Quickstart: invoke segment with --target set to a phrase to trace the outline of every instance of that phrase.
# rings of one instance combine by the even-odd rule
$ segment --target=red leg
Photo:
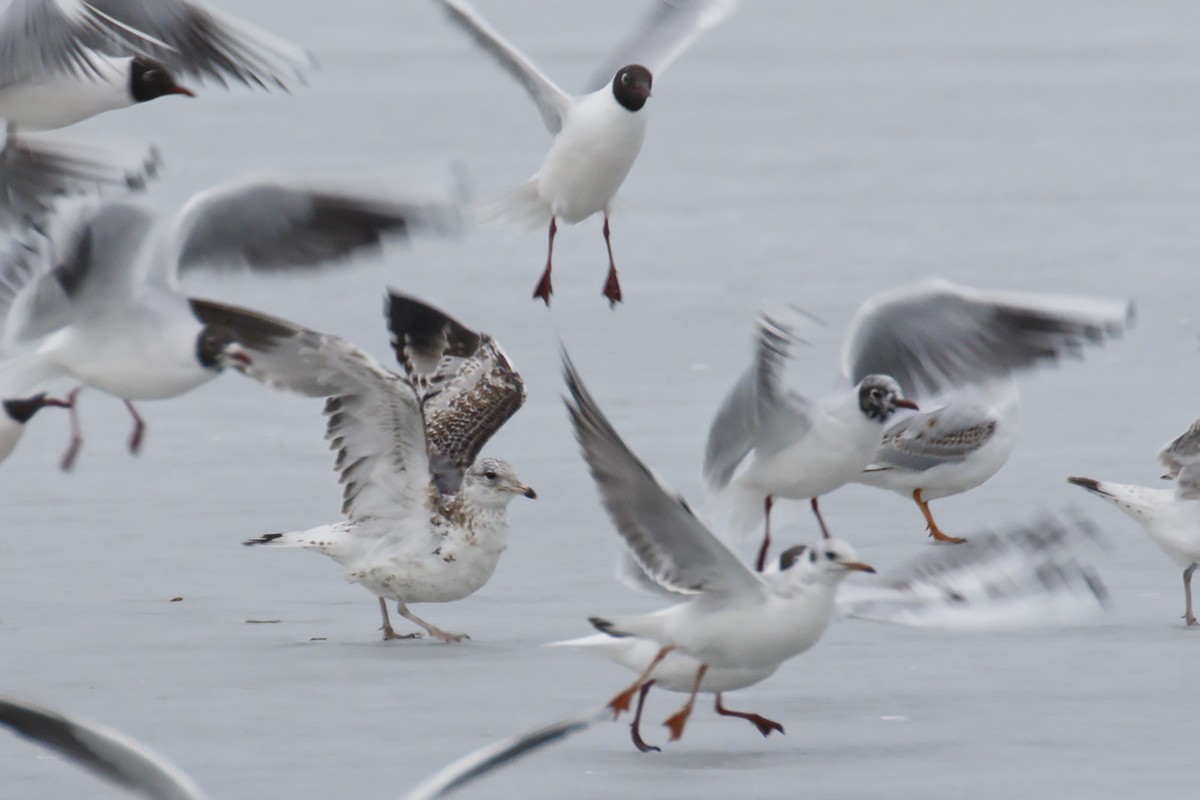
[[[765,566],[770,543],[770,515],[773,504],[773,498],[769,494],[764,500],[765,531],[764,536],[756,561],[755,571],[762,572]]]
[[[823,537],[827,540],[832,538],[820,512],[818,502],[818,498],[815,497],[810,500],[811,507],[819,523]]]
[[[76,407],[76,400],[83,387],[77,387],[67,395],[66,403],[69,413],[72,435],[69,445],[60,462],[60,468],[64,471],[71,471],[75,464],[82,442],[81,428]]]
[[[716,694],[715,710],[718,715],[741,718],[750,721],[765,738],[773,731],[777,731],[782,735],[784,732],[783,726],[779,723],[754,713],[742,712],[727,709],[723,706],[721,692]]]
[[[124,400],[125,404],[132,416],[134,421],[134,428],[129,441],[129,449],[131,453],[135,455],[139,454],[143,442],[146,425],[144,421],[130,401]]]
[[[641,752],[661,752],[661,748],[647,744],[642,738],[640,731],[640,723],[643,711],[644,702],[649,691],[656,681],[652,680],[642,686],[638,699],[634,717],[631,726],[631,738],[636,748]]]
[[[547,260],[545,268],[533,294],[533,298],[543,300],[548,308],[552,291],[551,273],[552,267],[552,257],[554,241],[557,231],[556,218],[552,216],[549,227]]]
[[[612,251],[610,236],[610,230],[608,217],[606,212],[603,228],[603,232],[609,259],[609,267],[603,291],[603,295],[609,300],[611,308],[622,301],[622,296]]]

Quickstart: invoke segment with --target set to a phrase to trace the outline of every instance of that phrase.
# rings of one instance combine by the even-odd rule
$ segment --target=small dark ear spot
[[[795,563],[803,554],[808,549],[806,545],[796,545],[787,549],[781,553],[779,559],[781,571],[785,571],[792,567]]]
[[[815,563],[817,559],[817,554],[815,550],[810,550],[808,554],[809,561],[812,563]]]

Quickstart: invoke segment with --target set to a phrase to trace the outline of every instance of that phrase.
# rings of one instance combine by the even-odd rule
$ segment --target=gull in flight
[[[481,588],[491,577],[507,544],[507,505],[517,495],[536,499],[535,491],[521,482],[508,462],[492,457],[479,457],[480,450],[525,401],[524,383],[494,338],[468,329],[442,312],[415,299],[392,292],[386,310],[393,346],[405,374],[394,374],[342,339],[297,328],[258,354],[245,373],[273,386],[326,397],[327,432],[344,492],[342,521],[302,531],[268,534],[244,542],[248,545],[303,547],[323,553],[345,567],[347,580],[358,583],[378,598],[385,640],[420,637],[419,633],[397,634],[389,622],[386,599],[395,600],[399,614],[444,643],[469,637],[444,631],[413,614],[408,603],[459,601]]]
[[[619,716],[667,658],[677,651],[695,661],[687,703],[666,721],[673,741],[679,738],[710,669],[773,671],[782,662],[807,650],[819,640],[832,618],[837,587],[851,571],[874,572],[874,568],[859,560],[850,544],[830,538],[778,573],[753,573],[692,512],[685,500],[665,487],[628,448],[595,403],[564,352],[564,371],[570,397],[566,402],[577,436],[607,512],[641,568],[656,582],[671,591],[689,596],[684,601],[653,614],[591,619],[593,626],[610,637],[643,639],[658,645],[634,683],[614,697],[608,705]]]
[[[533,62],[495,31],[472,6],[462,0],[439,0],[453,22],[461,28],[529,93],[554,141],[537,173],[528,182],[480,207],[482,217],[514,221],[532,228],[549,223],[547,263],[532,296],[550,305],[552,258],[558,220],[572,225],[600,212],[604,215],[603,233],[610,263],[602,294],[614,305],[623,299],[611,247],[609,218],[612,201],[640,152],[646,129],[646,104],[651,95],[652,82],[704,32],[727,18],[737,6],[736,0],[658,0],[633,37],[626,42],[593,80],[588,94],[573,96],[560,89]]]
[[[1172,489],[1161,489],[1105,482],[1083,477],[1069,477],[1068,481],[1111,503],[1137,522],[1149,536],[1183,571],[1185,610],[1183,617],[1187,626],[1200,625],[1194,613],[1191,586],[1191,579],[1200,562],[1200,419],[1159,452],[1159,461],[1168,471],[1163,477],[1173,481]]]
[[[457,230],[458,212],[456,204],[368,192],[364,189],[255,179],[223,185],[195,195],[172,221],[169,234],[151,248],[154,213],[132,200],[79,202],[66,209],[47,233],[32,231],[27,242],[18,243],[0,263],[0,318],[7,350],[22,344],[34,347],[0,363],[0,384],[11,397],[58,378],[70,378],[124,400],[135,422],[129,449],[139,453],[146,426],[132,401],[173,398],[213,379],[227,366],[247,367],[250,355],[228,325],[222,304],[186,297],[179,288],[179,275],[195,269],[241,269],[269,273],[311,269],[378,248],[383,239],[423,231],[448,234]],[[82,440],[72,404],[73,440],[63,460],[64,470],[72,467]]]

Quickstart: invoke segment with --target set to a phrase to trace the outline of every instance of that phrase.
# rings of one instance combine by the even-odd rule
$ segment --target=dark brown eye
[[[493,471],[489,470],[484,473],[485,478],[489,480],[496,480],[497,474]]]

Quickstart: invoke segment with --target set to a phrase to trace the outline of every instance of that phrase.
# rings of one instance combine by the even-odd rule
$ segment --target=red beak
[[[913,410],[919,410],[919,406],[914,402],[905,398],[898,398],[894,400],[894,406]]]
[[[176,85],[169,92],[194,98],[196,96],[193,91],[185,87]]]

